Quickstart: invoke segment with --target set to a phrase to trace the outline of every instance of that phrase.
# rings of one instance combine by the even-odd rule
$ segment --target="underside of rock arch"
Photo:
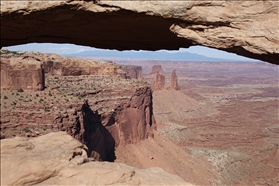
[[[65,1],[1,1],[1,47],[34,42],[70,43],[108,49],[127,50],[152,50],[167,49],[172,50],[195,45],[201,45],[219,49],[226,51],[276,64],[279,64],[279,36],[278,1],[174,1],[110,1],[106,0],[86,1],[73,1],[69,0]]]

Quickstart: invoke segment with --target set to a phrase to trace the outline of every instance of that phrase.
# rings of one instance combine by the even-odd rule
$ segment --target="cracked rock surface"
[[[172,50],[195,45],[202,45],[273,63],[278,65],[279,51],[279,36],[278,32],[279,28],[278,17],[278,1],[269,0],[265,1],[109,1],[105,0],[91,1],[46,1],[40,2],[39,1],[1,1],[1,47],[34,42],[70,43],[108,49],[129,50],[151,50],[168,49]]]
[[[165,172],[159,168],[139,169],[119,163],[99,162],[94,162],[89,158],[87,156],[87,148],[75,139],[63,132],[55,132],[31,139],[19,137],[1,140],[1,185],[85,185],[139,185],[192,185],[185,182],[182,178]]]

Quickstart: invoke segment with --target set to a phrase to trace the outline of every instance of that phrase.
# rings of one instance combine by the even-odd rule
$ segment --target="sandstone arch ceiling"
[[[65,1],[58,0],[52,1],[30,1],[1,1],[1,47],[34,42],[70,43],[109,49],[127,50],[131,49],[138,50],[178,49],[180,47],[188,47],[194,45],[201,45],[219,49],[238,54],[244,56],[262,60],[279,65],[279,44],[278,1],[269,0],[265,1],[173,1],[117,1],[99,0],[73,1],[69,0]]]

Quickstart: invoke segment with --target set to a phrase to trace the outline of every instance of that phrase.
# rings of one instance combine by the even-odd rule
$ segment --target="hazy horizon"
[[[162,60],[187,61],[187,60],[194,61],[221,61],[256,62],[260,62],[259,60],[248,58],[231,53],[207,47],[201,46],[193,46],[189,48],[181,48],[178,50],[168,50],[148,51],[142,50],[138,51],[130,50],[120,51],[114,50],[100,49],[92,47],[76,45],[72,44],[64,44],[42,43],[32,43],[28,44],[5,47],[9,50],[14,51],[32,51],[44,53],[55,53],[61,55],[66,55],[81,57],[82,54],[87,52],[98,56],[95,57],[115,58],[120,57],[122,59],[132,59],[155,60],[158,58],[158,60]],[[86,56],[89,57],[93,57],[95,56]],[[103,54],[105,56],[99,56]],[[115,57],[113,55],[118,56]],[[190,58],[187,56],[191,56]],[[127,54],[127,56],[124,55]]]

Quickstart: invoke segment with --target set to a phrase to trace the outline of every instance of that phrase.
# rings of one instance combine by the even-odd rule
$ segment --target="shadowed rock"
[[[70,43],[108,49],[129,50],[152,50],[167,49],[172,50],[195,45],[201,45],[219,49],[237,54],[278,64],[279,53],[278,46],[279,41],[278,36],[279,25],[278,24],[278,2],[273,0],[261,1],[203,1],[199,0],[181,1],[110,1],[106,0],[90,1],[44,1],[40,3],[31,0],[27,1],[1,1],[1,47],[34,42]]]
[[[142,67],[140,66],[123,65],[122,65],[121,68],[126,74],[127,77],[133,79],[141,79],[142,77]]]

